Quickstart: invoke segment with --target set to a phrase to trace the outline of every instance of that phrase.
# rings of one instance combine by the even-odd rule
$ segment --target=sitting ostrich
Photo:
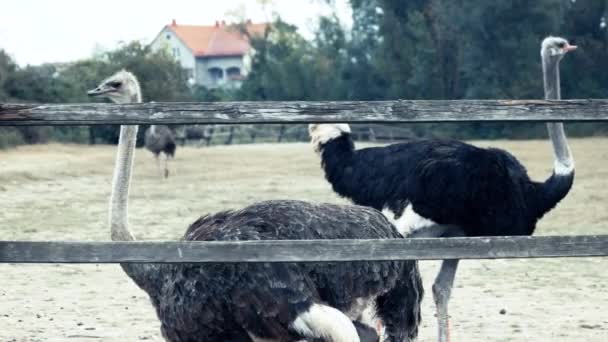
[[[379,338],[370,324],[364,325],[362,321],[364,311],[371,309],[384,325],[386,341],[409,341],[416,337],[420,318],[419,309],[423,291],[416,261],[358,261],[343,263],[233,263],[163,264],[124,263],[120,266],[134,282],[148,294],[160,320],[162,334],[166,341],[297,341],[301,340],[342,342],[375,341]],[[317,205],[305,202],[284,200],[260,202],[236,211],[227,211],[201,217],[188,228],[183,238],[188,241],[199,241],[313,239],[389,239],[402,238],[394,226],[378,211],[368,207],[325,204]],[[135,241],[128,227],[128,195],[138,126],[121,126],[110,204],[110,218],[111,238],[115,241]],[[93,90],[88,95],[108,97],[116,103],[139,102],[141,98],[138,82],[132,74],[123,70],[105,80]]]
[[[545,182],[535,182],[530,179],[524,166],[509,152],[495,148],[483,149],[459,141],[425,140],[355,150],[348,124],[310,124],[309,131],[314,149],[320,154],[326,178],[339,195],[349,198],[356,204],[369,206],[382,211],[397,227],[402,234],[414,237],[438,237],[528,235],[533,234],[537,221],[566,196],[572,186],[574,177],[574,162],[567,143],[562,123],[548,123],[547,127],[554,151],[555,163],[552,175]],[[577,48],[562,38],[548,37],[542,43],[541,51],[546,99],[560,99],[559,63],[567,52]],[[433,294],[436,305],[440,341],[449,341],[448,302],[459,260],[444,260],[433,286]]]
[[[170,128],[165,125],[152,125],[145,131],[145,147],[154,154],[158,172],[166,178],[169,176],[168,162],[169,158],[174,158],[175,154],[176,146],[174,135]],[[162,152],[165,156],[164,171],[161,171],[160,164],[160,155]]]

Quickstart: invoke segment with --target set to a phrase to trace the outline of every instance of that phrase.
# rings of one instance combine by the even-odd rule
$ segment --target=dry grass
[[[604,341],[608,333],[608,293],[607,259],[544,259],[536,260],[464,261],[458,273],[451,308],[454,341]],[[130,205],[131,223],[137,236],[143,239],[171,239],[180,236],[190,222],[202,214],[230,208],[237,208],[260,200],[286,198],[314,201],[345,202],[334,195],[320,172],[319,161],[307,144],[285,144],[179,149],[173,166],[176,172],[167,182],[158,179],[152,158],[146,151],[138,151]],[[0,301],[3,309],[0,315],[0,341],[127,341],[140,340],[160,341],[158,323],[144,293],[135,287],[116,265],[0,265]],[[106,240],[109,234],[105,220],[115,148],[62,145],[20,147],[14,150],[0,152],[0,238],[5,239],[38,240]],[[605,204],[608,199],[608,150],[604,147],[608,140],[599,138],[572,141],[577,164],[577,176],[573,192],[539,225],[538,234],[607,234],[608,211]],[[543,141],[521,142],[498,141],[490,144],[508,149],[521,159],[535,178],[542,179],[549,174],[552,163],[549,144]],[[436,336],[431,297],[427,291],[420,341],[433,341]],[[422,265],[427,290],[433,278],[437,263],[425,261]],[[504,308],[507,314],[498,314]]]

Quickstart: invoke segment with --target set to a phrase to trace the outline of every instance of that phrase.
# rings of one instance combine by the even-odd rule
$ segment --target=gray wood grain
[[[179,263],[219,262],[311,262],[367,260],[397,260],[474,259],[573,257],[608,256],[608,235],[586,236],[501,237],[483,238],[453,238],[370,240],[245,241],[211,242],[160,241],[115,242],[17,241],[0,241],[0,263],[107,263],[130,262]]]
[[[201,103],[158,103],[128,104],[123,105],[90,103],[86,104],[46,104],[42,105],[22,104],[0,104],[0,126],[21,125],[88,125],[111,124],[203,124],[269,123],[347,122],[373,123],[382,122],[473,122],[496,121],[608,121],[608,100],[583,99],[560,101],[536,100],[468,100],[446,101],[407,100],[362,102],[227,102]]]

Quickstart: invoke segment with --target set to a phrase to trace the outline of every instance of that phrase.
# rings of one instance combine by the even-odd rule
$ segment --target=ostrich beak
[[[575,45],[568,45],[570,44],[566,45],[563,49],[564,52],[567,52],[572,51],[577,49],[577,46]]]
[[[100,86],[96,88],[88,91],[87,94],[89,96],[93,97],[103,95],[111,92],[115,90],[114,88],[104,86]]]

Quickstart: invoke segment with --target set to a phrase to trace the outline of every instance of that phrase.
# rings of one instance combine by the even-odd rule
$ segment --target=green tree
[[[4,52],[0,51],[0,100],[51,102],[75,102],[90,101],[84,93],[103,78],[121,68],[132,70],[140,78],[145,100],[164,101],[188,100],[207,101],[242,100],[348,100],[435,99],[543,98],[539,46],[541,39],[549,34],[565,36],[581,47],[562,64],[563,85],[562,90],[566,98],[604,97],[608,90],[608,70],[604,65],[608,57],[608,3],[604,0],[575,1],[567,0],[508,0],[502,1],[466,0],[350,0],[353,16],[353,28],[348,32],[335,14],[320,18],[313,40],[304,39],[295,27],[278,18],[262,37],[249,37],[255,52],[252,56],[252,71],[239,90],[206,89],[201,87],[188,88],[185,73],[174,59],[162,52],[156,53],[140,43],[133,42],[88,60],[71,64],[18,68]],[[407,126],[407,130],[418,136],[448,136],[456,138],[545,137],[543,124],[424,124]],[[581,125],[568,125],[568,131],[576,135],[607,134],[606,125]],[[117,141],[117,127],[94,127],[90,136],[108,142]],[[298,137],[307,135],[298,129],[280,131]],[[66,131],[61,134],[67,139],[79,139]],[[245,24],[236,27],[245,33]]]
[[[0,49],[0,102],[5,102],[11,100],[6,89],[5,83],[12,75],[16,69],[16,65],[12,59],[4,50]],[[23,143],[23,136],[18,128],[10,127],[0,127],[0,149],[17,145]]]
[[[605,64],[608,59],[608,2],[600,0],[592,1],[564,1],[562,5],[563,16],[561,30],[579,46],[578,50],[570,56],[571,60],[562,66],[562,92],[569,98],[606,98],[608,94],[608,69]],[[576,124],[568,126],[568,133],[579,136],[604,135],[608,134],[608,124]]]
[[[539,50],[540,40],[550,34],[567,36],[582,46],[563,66],[564,83],[563,92],[569,97],[603,97],[608,87],[607,69],[601,66],[607,57],[606,1],[541,0],[537,1],[513,0],[494,2],[478,0],[420,0],[410,1],[388,0],[351,0],[354,24],[350,46],[351,58],[359,65],[353,65],[351,73],[360,79],[357,83],[367,85],[356,89],[355,99],[381,99],[404,98],[412,99],[507,98],[543,98]],[[421,135],[453,136],[458,138],[531,137],[545,136],[543,125],[489,124],[470,124],[454,125],[443,124],[439,125],[416,125],[415,131]],[[569,132],[590,132],[581,129],[584,125],[570,126]],[[595,132],[604,130],[601,125],[585,126]]]
[[[8,95],[5,87],[5,83],[7,79],[11,77],[12,73],[14,73],[16,66],[12,59],[5,51],[0,49],[0,101],[8,101]]]
[[[242,86],[238,95],[240,99],[249,100],[302,100],[309,99],[313,90],[311,86],[313,76],[309,68],[312,57],[310,53],[312,46],[297,31],[297,27],[277,19],[263,37],[251,37],[251,44],[255,51],[252,62],[252,71]]]
[[[86,97],[86,89],[90,89],[95,86],[104,78],[121,69],[126,69],[134,73],[139,79],[142,90],[144,101],[183,101],[192,99],[192,94],[187,85],[187,75],[176,60],[163,51],[153,52],[150,47],[137,42],[131,42],[115,50],[107,52],[96,59],[75,64],[71,70],[67,70],[65,75],[79,85],[79,98]],[[91,126],[89,135],[91,144],[98,141],[114,143],[118,141],[119,126],[103,126]],[[142,126],[138,134],[138,146],[142,145],[146,126]]]
[[[89,102],[86,92],[97,85],[101,80],[120,69],[127,69],[136,74],[140,81],[145,100],[164,101],[192,100],[192,91],[187,87],[186,75],[178,62],[163,52],[153,52],[149,47],[137,42],[133,42],[102,54],[95,58],[67,64],[47,64],[39,66],[29,66],[17,69],[5,53],[0,52],[0,100],[10,98],[15,101],[44,103]],[[90,142],[116,143],[118,136],[118,126],[91,126],[89,130],[81,127],[41,127],[20,129],[21,134],[27,143],[43,142],[50,138],[62,141],[85,142],[88,136]],[[143,128],[139,141],[143,139]]]
[[[104,60],[114,69],[126,68],[135,74],[140,81],[145,100],[164,101],[174,101],[187,100],[191,99],[191,93],[187,83],[187,75],[178,62],[164,51],[153,52],[149,45],[144,45],[136,41],[128,44],[118,49],[109,52],[104,56]]]
[[[605,67],[608,59],[608,6],[607,1],[580,1],[572,2],[568,1],[564,7],[564,16],[562,31],[566,33],[570,39],[580,46],[579,50],[572,54],[572,61],[564,64],[562,74],[565,81],[561,89],[571,97],[583,98],[587,97],[594,98],[606,98],[608,93],[608,68]]]

